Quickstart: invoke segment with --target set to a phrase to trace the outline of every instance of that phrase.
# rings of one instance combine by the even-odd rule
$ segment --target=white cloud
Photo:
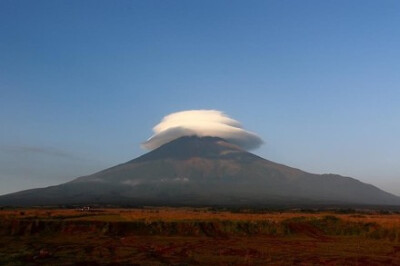
[[[222,138],[247,150],[258,148],[263,142],[261,138],[254,133],[244,130],[239,122],[229,117],[221,111],[215,110],[190,110],[188,111],[183,111],[170,114],[164,117],[160,123],[153,128],[154,135],[147,140],[142,146],[147,149],[152,150],[157,148],[171,141],[184,136],[193,136],[206,137],[204,136],[218,137]]]

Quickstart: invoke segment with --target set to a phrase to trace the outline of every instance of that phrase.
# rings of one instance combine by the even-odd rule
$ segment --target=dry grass
[[[85,212],[69,209],[24,209],[0,211],[0,265],[7,265],[87,265],[124,265],[128,264],[151,265],[190,265],[194,264],[207,265],[214,263],[222,265],[263,265],[267,264],[280,265],[298,264],[303,265],[400,265],[400,214],[354,213],[348,214],[329,212],[310,213],[295,212],[235,213],[227,211],[216,211],[205,209],[177,208],[146,208],[144,209],[107,209]]]
[[[354,213],[344,214],[327,211],[316,212],[286,211],[278,212],[278,211],[258,213],[222,211],[215,211],[205,208],[171,208],[162,207],[158,208],[128,209],[97,209],[87,212],[82,212],[75,209],[13,209],[0,211],[0,218],[41,218],[59,218],[72,219],[79,215],[83,219],[87,218],[99,220],[96,216],[116,216],[122,221],[145,220],[162,220],[166,221],[185,220],[226,220],[245,221],[249,220],[254,221],[267,220],[280,221],[300,216],[310,218],[315,218],[332,215],[346,221],[361,222],[370,222],[377,223],[383,226],[391,226],[400,224],[400,214],[386,214],[384,215],[376,213]]]

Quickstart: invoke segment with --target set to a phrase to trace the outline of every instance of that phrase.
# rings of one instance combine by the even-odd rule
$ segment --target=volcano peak
[[[194,157],[207,158],[218,158],[225,155],[233,153],[246,153],[238,146],[218,137],[199,137],[194,135],[192,136],[186,136],[173,140],[150,152],[132,161],[134,162],[163,159],[167,158],[184,160],[185,159],[189,159]]]

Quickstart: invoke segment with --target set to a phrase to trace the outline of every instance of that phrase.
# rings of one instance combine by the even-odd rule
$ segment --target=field
[[[288,212],[268,211],[231,211],[225,210],[177,208],[144,208],[140,209],[106,209],[88,210],[66,209],[0,209],[0,265],[213,265],[396,265],[400,265],[400,214],[395,213],[363,212],[331,212],[295,211]]]

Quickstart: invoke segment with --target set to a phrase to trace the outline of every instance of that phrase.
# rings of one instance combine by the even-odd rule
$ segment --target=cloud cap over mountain
[[[175,112],[164,117],[160,123],[153,128],[154,135],[150,137],[147,141],[142,144],[143,147],[149,150],[155,149],[171,141],[184,136],[213,137],[220,137],[238,146],[243,149],[248,150],[258,148],[263,142],[261,138],[254,133],[244,130],[239,122],[229,117],[221,111],[215,110],[189,110],[187,111]]]

